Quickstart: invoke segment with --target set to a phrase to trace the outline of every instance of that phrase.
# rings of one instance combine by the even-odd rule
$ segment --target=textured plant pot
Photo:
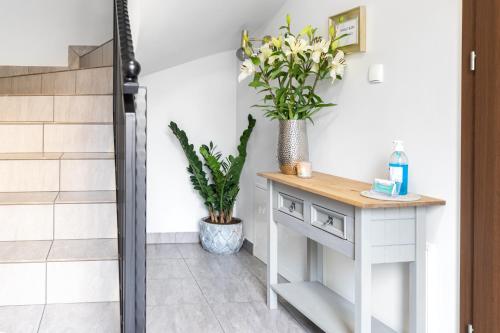
[[[309,155],[308,146],[307,127],[306,120],[279,120],[279,127],[278,150],[278,159],[281,172],[285,174],[292,175],[297,174],[296,166],[299,161],[309,161]]]
[[[241,219],[233,219],[237,223],[227,224],[215,224],[207,222],[208,218],[200,219],[200,239],[202,247],[209,252],[216,254],[233,254],[238,252],[242,246],[244,238],[243,237],[243,227]]]

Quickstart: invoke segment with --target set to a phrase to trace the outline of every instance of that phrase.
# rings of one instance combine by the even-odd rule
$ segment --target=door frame
[[[475,49],[475,0],[462,0],[462,33],[461,96],[461,155],[460,218],[461,223],[460,236],[460,309],[459,332],[467,332],[467,325],[472,323],[473,313],[473,265],[474,243],[474,160],[474,148],[475,142],[474,138],[475,116],[474,108],[475,92],[474,72],[470,70],[470,62],[471,51]]]

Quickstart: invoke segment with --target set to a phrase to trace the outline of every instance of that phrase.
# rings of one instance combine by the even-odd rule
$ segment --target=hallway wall
[[[5,0],[0,0],[0,39],[2,43],[2,52],[0,52],[0,65],[33,66],[66,66],[68,58],[68,45],[99,45],[113,38],[113,0],[17,0],[13,1]]]
[[[185,130],[191,143],[197,148],[202,144],[207,144],[212,140],[225,155],[236,152],[236,134],[235,130],[236,118],[235,110],[236,102],[236,58],[232,50],[203,58],[145,76],[140,79],[141,85],[148,86],[148,168],[147,172],[148,182],[148,214],[147,233],[197,232],[199,219],[208,215],[198,194],[193,189],[186,171],[187,161],[178,142],[168,127],[169,121],[175,121],[181,129]]]
[[[460,1],[378,1],[372,0],[335,2],[320,0],[313,3],[296,0],[288,0],[275,17],[259,31],[251,31],[252,35],[260,36],[270,33],[276,34],[287,13],[291,14],[293,30],[300,31],[307,23],[318,27],[321,34],[326,35],[329,16],[362,4],[367,5],[367,53],[347,56],[348,65],[345,80],[333,87],[326,81],[321,88],[321,95],[339,105],[331,109],[322,111],[315,119],[315,126],[309,126],[310,159],[315,170],[370,182],[376,177],[386,177],[386,168],[394,139],[403,139],[410,161],[410,190],[442,198],[447,201],[446,207],[428,210],[427,239],[433,246],[432,261],[436,263],[431,271],[428,301],[429,305],[429,332],[457,332],[458,306],[459,147],[460,55]],[[266,234],[254,217],[254,204],[261,202],[263,190],[255,185],[265,186],[265,181],[254,174],[259,171],[276,170],[277,123],[263,118],[261,111],[248,107],[259,101],[257,94],[246,82],[239,85],[237,91],[237,133],[245,126],[246,113],[250,112],[258,118],[257,127],[249,145],[248,163],[244,171],[238,206],[239,214],[245,222],[245,236],[255,244],[263,243]],[[373,314],[398,331],[408,331],[408,266],[404,264],[374,265],[373,286]],[[305,273],[305,239],[284,230],[281,235],[282,246],[279,253],[281,273],[290,279],[301,279]],[[329,287],[352,300],[354,296],[353,262],[333,252],[327,252],[326,280]],[[372,85],[367,82],[368,67],[374,63],[384,63],[386,83]]]

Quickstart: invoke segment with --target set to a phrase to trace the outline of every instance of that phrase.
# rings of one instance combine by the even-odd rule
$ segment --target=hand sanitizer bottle
[[[390,157],[389,168],[390,180],[395,181],[399,195],[407,195],[408,191],[408,159],[404,151],[403,141],[396,140],[393,141],[394,147],[394,151]]]

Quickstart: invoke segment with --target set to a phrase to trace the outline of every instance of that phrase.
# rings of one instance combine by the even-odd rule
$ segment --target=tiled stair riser
[[[113,83],[112,74],[112,67],[106,67],[63,71],[55,73],[25,75],[12,77],[0,78],[0,95],[90,95],[94,94],[101,95],[112,94],[112,87]]]
[[[20,123],[27,122],[56,123],[112,123],[113,119],[112,112],[112,107],[113,97],[110,95],[88,95],[80,96],[74,95],[72,96],[0,96],[0,122],[13,122]]]
[[[37,124],[32,123],[28,124],[11,124],[0,123],[0,153],[25,153],[48,152],[113,152],[113,128],[111,124]]]
[[[13,305],[42,304],[119,301],[118,267],[117,254],[117,239],[94,239],[92,240],[71,240],[8,242],[0,242],[0,306]]]
[[[0,242],[11,241],[19,241],[65,239],[117,238],[116,225],[116,203],[84,203],[82,204],[43,204],[21,205],[0,205]]]

